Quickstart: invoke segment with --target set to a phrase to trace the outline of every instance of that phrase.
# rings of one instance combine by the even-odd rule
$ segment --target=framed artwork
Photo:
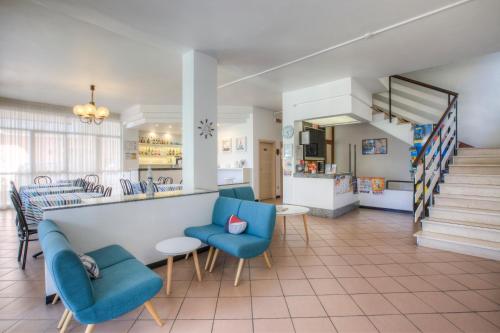
[[[362,140],[362,154],[365,155],[386,154],[387,154],[387,138],[380,138],[376,139],[366,139]]]
[[[227,138],[222,140],[222,152],[223,152],[227,153],[232,152],[232,140],[231,138]]]
[[[247,137],[245,136],[243,137],[239,137],[235,138],[235,151],[238,152],[246,152],[247,150]]]
[[[293,144],[289,143],[285,144],[284,143],[283,156],[286,159],[291,159],[293,156]]]

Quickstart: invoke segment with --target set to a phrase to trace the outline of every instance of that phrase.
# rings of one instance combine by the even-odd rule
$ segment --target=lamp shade
[[[95,117],[99,119],[103,119],[108,117],[110,112],[109,113],[109,109],[105,107],[98,107],[95,113]]]

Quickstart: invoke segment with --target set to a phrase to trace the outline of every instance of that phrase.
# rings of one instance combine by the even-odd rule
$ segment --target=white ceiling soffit
[[[261,0],[245,1],[223,0],[202,1],[194,0],[174,1],[152,0],[3,0],[0,5],[0,96],[66,105],[72,105],[88,98],[88,85],[95,82],[97,103],[110,106],[112,111],[123,110],[135,104],[181,104],[181,54],[189,49],[197,49],[217,57],[219,61],[219,85],[274,68],[279,68],[219,90],[219,104],[259,106],[276,110],[281,109],[281,92],[347,77],[370,79],[431,67],[500,50],[500,0],[458,1],[454,0],[395,0],[330,0],[279,0],[275,1]],[[442,11],[418,20],[414,19],[444,7]],[[386,31],[366,39],[359,38],[380,30]],[[302,61],[279,67],[302,57]],[[326,48],[343,45],[323,53]],[[383,30],[396,24],[394,30]]]

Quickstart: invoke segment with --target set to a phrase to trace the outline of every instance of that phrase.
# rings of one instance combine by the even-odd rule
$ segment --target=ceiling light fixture
[[[84,105],[75,105],[73,108],[73,113],[80,118],[81,122],[89,124],[94,123],[99,125],[108,117],[110,113],[108,108],[103,106],[97,107],[94,101],[94,97],[95,85],[90,85],[91,95],[91,101]]]

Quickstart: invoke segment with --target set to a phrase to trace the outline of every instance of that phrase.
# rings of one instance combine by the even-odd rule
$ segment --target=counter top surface
[[[333,179],[337,176],[341,176],[350,175],[352,174],[348,172],[344,173],[340,173],[330,174],[318,173],[314,174],[310,173],[295,173],[294,172],[293,177],[298,178],[316,178]]]
[[[153,200],[195,195],[211,193],[218,193],[218,190],[209,190],[198,189],[194,190],[182,190],[162,192],[157,192],[152,196],[147,196],[146,194],[124,195],[117,195],[108,197],[104,197],[88,199],[83,199],[80,204],[59,206],[54,206],[42,208],[45,211],[58,210],[79,207],[85,207],[101,205],[132,202],[136,201]]]

